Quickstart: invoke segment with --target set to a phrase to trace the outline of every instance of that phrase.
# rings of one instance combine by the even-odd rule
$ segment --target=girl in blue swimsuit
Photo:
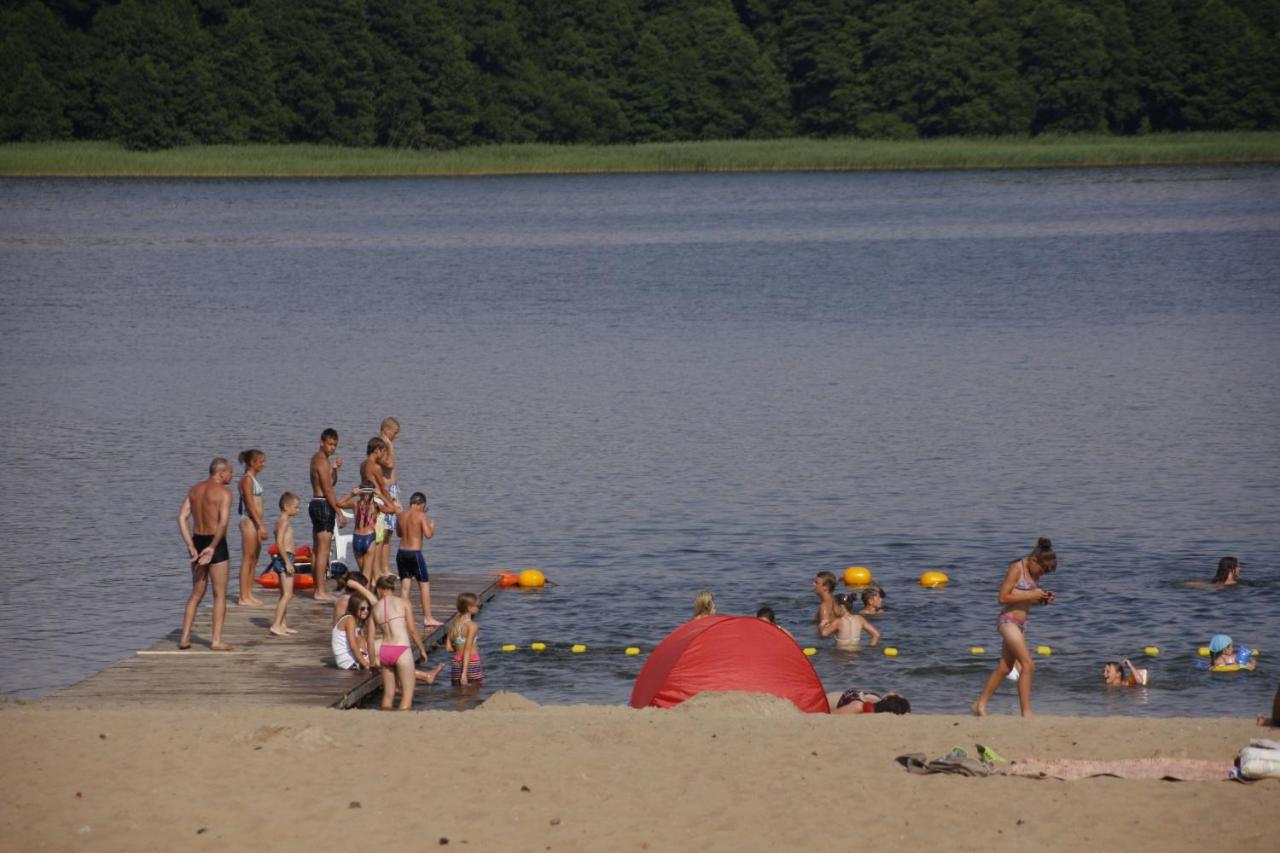
[[[999,601],[1003,608],[997,619],[996,628],[1002,639],[1001,659],[971,709],[978,716],[985,716],[987,703],[1016,663],[1021,669],[1018,686],[1021,716],[1031,716],[1030,695],[1034,665],[1025,637],[1025,628],[1030,607],[1035,604],[1047,604],[1053,601],[1054,593],[1039,587],[1038,580],[1043,575],[1056,570],[1057,560],[1050,539],[1041,536],[1034,548],[1026,557],[1010,563],[999,593]]]

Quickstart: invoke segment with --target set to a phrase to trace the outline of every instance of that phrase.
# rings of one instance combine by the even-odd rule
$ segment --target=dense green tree
[[[246,9],[228,9],[220,25],[211,30],[213,83],[216,96],[211,106],[211,126],[205,141],[238,143],[249,142],[269,142],[280,138],[288,118],[276,94],[277,79],[272,54],[260,21]]]
[[[263,26],[278,77],[277,93],[285,111],[285,135],[290,142],[323,142],[355,146],[374,144],[374,99],[370,39],[364,13],[364,4],[356,0],[263,0],[253,7]]]
[[[445,148],[468,144],[473,138],[477,110],[476,77],[473,67],[467,62],[463,40],[448,25],[442,9],[434,0],[385,0],[367,3],[374,85],[375,143],[388,146]]]
[[[1280,125],[1280,0],[44,0],[0,0],[0,139],[110,138],[141,149],[196,142],[290,141],[440,148],[484,142],[613,142],[840,134],[897,137],[1090,131],[1128,133],[1208,128],[1274,128]]]
[[[670,4],[652,20],[641,38],[651,37],[638,54],[634,73],[636,80],[661,80],[661,91],[654,91],[649,101],[666,115],[651,117],[666,130],[665,139],[699,139],[778,136],[790,130],[786,80],[746,31],[728,2],[703,3],[690,0]]]
[[[1025,20],[1021,54],[1023,76],[1037,92],[1037,101],[1031,125],[1032,132],[1104,131],[1106,122],[1106,97],[1105,74],[1108,63],[1102,25],[1096,16],[1084,8],[1058,0],[1041,0],[1032,10]]]
[[[1134,93],[1141,103],[1141,116],[1137,129],[1149,129],[1159,131],[1181,130],[1186,126],[1182,113],[1186,59],[1181,47],[1183,29],[1170,0],[1129,0],[1129,16],[1134,39],[1135,57]]]
[[[208,35],[198,27],[193,6],[184,2],[148,2],[144,0],[126,0],[118,5],[105,7],[95,16],[93,28],[99,51],[93,74],[101,89],[97,99],[113,131],[112,135],[129,148],[151,149],[203,141],[215,136],[212,103],[213,75]]]
[[[1190,127],[1207,129],[1262,128],[1275,126],[1280,112],[1277,93],[1276,39],[1267,40],[1250,22],[1243,12],[1220,0],[1207,0],[1195,13],[1188,25],[1187,64],[1184,114]]]

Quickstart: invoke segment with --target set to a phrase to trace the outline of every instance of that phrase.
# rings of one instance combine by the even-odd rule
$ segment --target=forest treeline
[[[0,140],[110,139],[139,150],[195,143],[306,142],[344,145],[447,148],[495,142],[605,143],[837,135],[895,138],[1105,131],[1120,134],[1184,130],[1280,128],[1280,0],[162,0],[6,2],[0,8]]]

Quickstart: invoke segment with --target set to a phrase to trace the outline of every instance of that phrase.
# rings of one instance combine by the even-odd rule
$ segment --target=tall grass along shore
[[[44,177],[333,177],[452,176],[600,173],[931,170],[1280,163],[1280,132],[1205,132],[1122,137],[1095,135],[978,138],[896,141],[851,139],[798,139],[656,143],[612,146],[531,144],[479,146],[445,151],[298,145],[191,146],[150,152],[129,151],[109,142],[19,143],[0,145],[0,175]]]

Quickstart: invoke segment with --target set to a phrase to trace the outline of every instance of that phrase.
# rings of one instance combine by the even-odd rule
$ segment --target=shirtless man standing
[[[190,636],[197,609],[203,598],[211,577],[213,582],[214,600],[211,651],[231,651],[233,647],[222,642],[222,632],[225,618],[229,565],[229,554],[226,541],[231,495],[227,487],[233,477],[229,461],[220,457],[211,461],[208,479],[192,487],[182,502],[178,518],[179,529],[189,552],[192,574],[192,591],[185,607],[179,650],[191,648]],[[190,523],[193,515],[195,522],[193,531]]]
[[[401,595],[408,600],[410,582],[417,579],[423,614],[423,627],[429,632],[440,626],[440,622],[432,617],[428,567],[422,553],[423,540],[433,538],[435,533],[435,522],[428,516],[425,494],[415,491],[410,498],[408,511],[402,515],[399,521],[400,546],[397,555],[397,570],[401,580]]]
[[[820,600],[820,604],[814,619],[820,632],[836,619],[834,592],[837,582],[836,576],[831,571],[823,571],[816,575],[813,582],[813,590]]]
[[[384,459],[380,465],[386,485],[386,491],[393,500],[398,501],[398,474],[394,442],[400,431],[400,424],[395,417],[387,417],[381,423],[379,436],[388,447]],[[383,514],[385,527],[375,544],[375,562],[380,576],[389,574],[389,557],[392,538],[397,528],[397,516],[392,514]]]
[[[313,494],[308,509],[313,528],[313,595],[316,600],[331,601],[335,598],[327,593],[324,586],[329,559],[330,549],[336,521],[339,526],[345,526],[346,520],[340,511],[334,489],[342,462],[340,458],[330,459],[336,451],[339,437],[335,429],[327,428],[322,432],[320,447],[310,460],[310,477]]]

